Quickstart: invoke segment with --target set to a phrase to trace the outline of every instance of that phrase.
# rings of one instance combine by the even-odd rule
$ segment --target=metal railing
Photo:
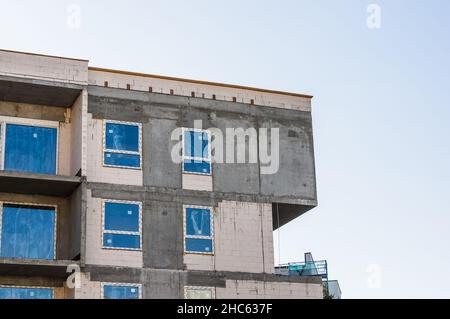
[[[282,264],[275,267],[275,273],[282,275],[296,276],[320,276],[324,280],[328,280],[328,269],[326,260],[322,260],[320,261],[296,262],[286,264]]]

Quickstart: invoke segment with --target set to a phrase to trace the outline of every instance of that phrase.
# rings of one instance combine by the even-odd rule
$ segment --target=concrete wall
[[[77,175],[81,171],[82,176],[86,175],[87,154],[87,90],[83,90],[71,109],[71,115],[70,119],[71,123],[71,160],[70,175],[73,176]]]
[[[58,169],[57,174],[60,175],[71,176],[72,158],[72,133],[71,124],[69,123],[60,122],[59,125],[58,148]]]
[[[226,201],[219,203],[214,219],[214,242],[215,252],[213,256],[208,255],[186,254],[183,259],[187,269],[204,270],[233,271],[255,273],[274,273],[274,267],[273,242],[272,219],[272,208],[271,204],[264,204]]]
[[[182,220],[182,204],[175,201],[153,200],[151,201],[144,201],[143,232],[144,267],[163,269],[180,269],[184,268],[182,250],[183,252],[183,244],[182,231],[183,227]]]
[[[261,126],[270,128],[279,127],[280,141],[280,156],[279,171],[275,174],[261,175],[261,193],[265,195],[272,195],[277,197],[292,196],[312,200],[316,199],[314,151],[313,147],[312,120],[310,114],[304,114],[304,118],[290,119],[271,118],[261,120]]]
[[[57,80],[63,82],[79,84],[86,84],[88,79],[88,61],[40,55],[2,50],[0,50],[0,74],[3,75],[13,76],[29,78]]]
[[[88,109],[93,122],[92,132],[99,136],[98,124],[94,124],[96,120],[106,119],[138,122],[143,124],[143,186],[182,188],[181,164],[173,163],[170,152],[177,141],[170,141],[171,132],[178,127],[194,127],[194,120],[202,120],[204,128],[218,128],[225,132],[226,128],[280,128],[280,167],[278,172],[272,175],[260,175],[260,163],[248,164],[214,163],[212,171],[213,192],[258,195],[257,200],[261,196],[271,196],[271,202],[282,202],[313,206],[317,205],[311,116],[309,112],[260,106],[256,107],[244,104],[150,93],[90,86],[88,90],[89,94],[89,102]],[[109,182],[140,185],[141,179],[132,180],[117,173],[111,173],[121,177]],[[88,171],[88,179],[101,182],[95,175],[98,170],[97,165],[95,170]],[[207,190],[204,184],[198,183],[199,190]],[[99,147],[100,141],[96,141],[93,150]],[[91,171],[94,177],[89,177]]]
[[[111,249],[102,249],[102,199],[93,197],[91,191],[87,189],[86,193],[87,200],[86,223],[86,251],[85,264],[106,265],[115,266],[136,267],[138,268],[143,266],[143,255],[142,251],[115,250]]]
[[[212,176],[204,175],[187,174],[183,173],[182,176],[182,188],[184,189],[197,190],[204,191],[208,191],[212,192],[213,190],[213,180]]]
[[[309,111],[311,110],[311,98],[306,97],[255,91],[250,89],[236,88],[210,84],[204,84],[192,81],[183,81],[174,79],[172,80],[150,75],[143,76],[121,73],[107,72],[89,69],[89,85],[105,86],[105,81],[108,81],[108,87],[126,89],[128,84],[131,90],[148,92],[150,86],[153,92],[168,94],[172,91],[174,95],[185,96],[190,97],[193,91],[196,97],[200,97],[212,99],[215,94],[216,100],[231,101],[236,97],[236,102],[250,104],[253,99],[254,104],[272,107]]]
[[[268,203],[264,204],[259,203],[213,200],[204,192],[195,192],[191,195],[166,191],[160,193],[140,187],[132,186],[88,183],[89,192],[97,199],[104,198],[138,201],[143,201],[143,267],[162,269],[188,269],[230,271],[240,271],[256,273],[274,273],[274,267],[272,227],[272,205]],[[214,256],[191,254],[183,255],[183,205],[194,205],[216,207],[214,219],[214,237],[215,252]],[[100,215],[92,211],[100,209],[100,203],[88,200],[88,235],[87,239],[88,247],[100,245],[100,236],[94,232],[91,236],[89,221],[92,217]],[[120,265],[134,267],[134,259],[128,259],[128,263],[110,263],[114,265]],[[98,249],[91,255],[99,256]],[[90,256],[85,263],[90,264]],[[101,221],[97,220],[94,225]]]
[[[67,111],[65,108],[55,108],[55,107],[30,104],[12,102],[0,101],[0,115],[6,116],[26,118],[41,120],[65,122],[65,115]]]
[[[81,184],[72,194],[70,197],[70,212],[71,212],[66,221],[67,226],[66,231],[71,239],[71,244],[67,252],[69,256],[73,258],[80,259],[81,249],[81,231],[82,211],[83,207],[82,202],[82,195],[83,187]]]
[[[101,299],[101,282],[90,281],[90,274],[88,273],[80,273],[80,287],[78,288],[73,289],[74,291],[74,298],[77,299]]]
[[[87,179],[89,182],[110,183],[115,184],[138,185],[143,185],[143,179],[142,170],[138,169],[132,169],[109,167],[103,166],[103,120],[93,119],[90,113],[87,117]]]
[[[302,277],[293,278],[270,275],[265,277],[243,273],[218,273],[178,271],[147,269],[104,268],[91,267],[84,270],[81,277],[81,287],[75,290],[75,299],[96,299],[101,298],[101,282],[113,283],[142,284],[142,299],[169,299],[184,298],[185,287],[213,287],[217,299],[292,299],[323,299],[323,287],[320,278]]]
[[[219,299],[323,299],[323,287],[319,284],[300,283],[280,282],[262,282],[254,281],[232,280],[226,280],[226,288],[216,288],[216,298]]]

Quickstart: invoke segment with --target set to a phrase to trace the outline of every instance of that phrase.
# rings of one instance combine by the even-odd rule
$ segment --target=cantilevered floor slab
[[[0,277],[14,277],[18,276],[33,277],[49,277],[55,279],[65,279],[71,274],[67,272],[69,265],[74,265],[78,262],[67,260],[33,260],[27,259],[5,258],[0,258]]]
[[[77,177],[54,175],[38,174],[20,173],[4,171],[0,171],[0,192],[24,194],[35,194],[61,197],[65,197],[71,195],[81,183],[81,178]]]
[[[52,81],[41,80],[6,76],[0,76],[0,100],[2,101],[32,104],[68,108],[72,106],[80,94],[84,86],[74,84]]]

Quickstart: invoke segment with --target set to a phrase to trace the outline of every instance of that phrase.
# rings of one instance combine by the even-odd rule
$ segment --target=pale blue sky
[[[0,48],[90,59],[90,65],[198,79],[233,83],[312,94],[319,206],[281,229],[281,262],[302,260],[304,251],[311,251],[316,259],[328,259],[331,278],[339,279],[345,298],[450,297],[450,213],[449,161],[450,111],[450,2],[446,0],[416,1],[341,0],[277,1],[198,0],[184,1],[3,1],[0,6]],[[380,4],[382,11],[381,29],[370,29],[366,27],[367,7],[371,3]],[[81,9],[80,29],[67,28],[67,5],[77,3]],[[372,288],[367,285],[370,264],[381,268],[380,288]]]

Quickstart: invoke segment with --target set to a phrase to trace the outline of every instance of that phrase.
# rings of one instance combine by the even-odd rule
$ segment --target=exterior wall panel
[[[107,167],[103,166],[103,120],[92,119],[88,114],[88,125],[87,134],[88,138],[87,145],[87,180],[90,182],[109,183],[114,184],[139,185],[143,185],[143,181],[142,170],[134,169],[121,168]]]
[[[142,251],[102,249],[102,199],[92,197],[90,190],[87,190],[87,201],[86,224],[86,264],[132,267],[140,268],[143,267],[143,255]]]
[[[250,273],[274,273],[274,267],[272,224],[272,208],[271,204],[264,204],[226,201],[219,203],[216,215],[214,219],[215,236],[214,240],[215,246],[215,251],[214,255],[205,255],[185,254],[184,259],[187,269],[204,270],[249,272]]]
[[[82,84],[87,84],[88,76],[88,61],[46,56],[17,52],[2,50],[0,50],[0,74],[4,75],[24,77],[28,78],[45,79],[57,80],[63,82]]]
[[[269,282],[248,281],[240,280],[226,280],[226,288],[216,288],[216,298],[221,299],[323,299],[323,287],[319,284],[297,283]]]

